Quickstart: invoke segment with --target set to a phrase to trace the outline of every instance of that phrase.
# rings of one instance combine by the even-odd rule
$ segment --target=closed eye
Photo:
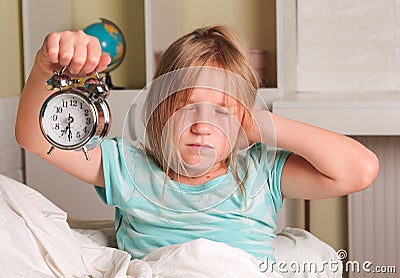
[[[196,109],[195,105],[191,104],[184,106],[179,109],[179,110],[190,111],[194,111]]]
[[[215,110],[216,113],[226,115],[231,114],[229,110],[223,108],[219,108]]]

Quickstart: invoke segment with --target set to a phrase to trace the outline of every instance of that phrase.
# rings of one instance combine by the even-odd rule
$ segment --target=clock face
[[[56,94],[48,99],[42,108],[40,120],[43,133],[49,141],[57,147],[68,149],[79,148],[89,141],[95,131],[96,123],[96,115],[95,110],[87,98],[76,93],[72,92],[64,92]]]

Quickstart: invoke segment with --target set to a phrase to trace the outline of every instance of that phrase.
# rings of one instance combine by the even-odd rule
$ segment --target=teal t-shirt
[[[103,140],[101,146],[105,188],[95,187],[102,200],[107,204],[116,207],[115,223],[118,248],[129,252],[133,258],[141,258],[157,248],[173,244],[177,244],[200,238],[226,243],[243,250],[262,260],[266,258],[273,261],[273,242],[277,212],[282,204],[280,181],[283,166],[290,152],[284,151],[269,151],[265,145],[258,143],[239,155],[236,163],[238,176],[245,181],[245,200],[233,173],[233,162],[226,174],[215,178],[201,185],[192,186],[179,183],[170,179],[140,148],[136,148],[121,138]]]

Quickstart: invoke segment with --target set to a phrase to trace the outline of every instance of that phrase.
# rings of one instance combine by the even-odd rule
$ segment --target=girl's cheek
[[[236,142],[237,137],[240,131],[241,130],[243,129],[241,123],[237,118],[232,115],[231,115],[229,119],[230,120],[223,124],[225,125],[224,130],[225,132],[228,136],[230,140],[234,140]]]

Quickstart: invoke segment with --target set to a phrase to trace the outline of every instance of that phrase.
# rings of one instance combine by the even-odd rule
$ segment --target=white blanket
[[[263,271],[263,262],[258,261],[246,252],[223,243],[214,242],[204,239],[200,239],[177,245],[168,246],[158,249],[151,253],[142,260],[130,260],[130,256],[127,252],[97,244],[88,237],[70,228],[66,221],[68,215],[36,191],[7,177],[0,175],[0,277],[179,277],[281,277],[275,272]],[[294,244],[298,244],[293,236],[283,237],[282,246],[286,245],[289,250]],[[324,272],[323,275],[307,275],[307,277],[334,277]]]

